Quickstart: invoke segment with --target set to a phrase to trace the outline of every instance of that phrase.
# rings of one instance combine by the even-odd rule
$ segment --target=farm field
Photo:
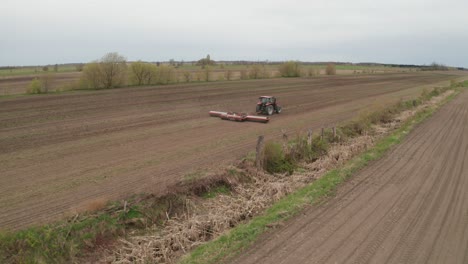
[[[282,227],[265,235],[232,263],[468,263],[468,191],[468,115],[468,93],[464,92],[411,132],[402,143],[389,152],[385,157],[364,169],[339,188],[336,196],[323,204],[310,207],[297,217],[289,221]]]
[[[63,91],[72,89],[72,87],[79,87],[79,83],[82,73],[77,71],[71,65],[66,67],[59,67],[58,72],[43,72],[40,67],[22,68],[11,70],[0,69],[0,96],[7,96],[12,95],[25,94],[31,82],[35,78],[40,78],[45,75],[49,75],[50,81],[49,91]],[[414,69],[395,67],[376,66],[372,67],[352,65],[337,65],[337,75],[344,75],[370,73],[391,73],[415,71]],[[213,81],[225,80],[227,71],[230,71],[230,80],[241,80],[241,71],[248,75],[251,65],[230,64],[228,65],[218,65],[210,67],[210,80]],[[199,66],[187,64],[177,68],[173,68],[177,77],[177,81],[182,83],[186,82],[185,74],[189,71],[191,82],[196,82],[199,77],[205,75],[204,70]],[[302,70],[304,74],[308,74],[312,69],[318,74],[325,75],[325,71],[326,65],[304,65]],[[264,70],[272,77],[279,75],[279,65],[266,65]]]
[[[265,135],[267,139],[279,137],[283,128],[290,134],[309,128],[329,127],[338,122],[350,119],[365,109],[418,95],[424,87],[447,85],[451,79],[462,77],[461,72],[420,72],[312,78],[273,79],[185,84],[79,92],[0,99],[0,194],[0,228],[17,229],[34,224],[42,223],[79,211],[89,209],[101,201],[120,199],[129,195],[141,192],[160,194],[166,192],[168,187],[188,177],[194,177],[227,165],[240,159],[253,149],[258,135]],[[227,122],[207,116],[209,110],[253,112],[258,95],[276,95],[284,110],[283,114],[274,116],[269,124]]]
[[[27,89],[34,78],[40,78],[41,74],[45,74],[43,73],[39,74],[22,75],[14,76],[8,76],[0,78],[0,96],[13,95],[22,94],[26,93]],[[50,89],[52,91],[59,90],[74,82],[78,81],[81,75],[81,72],[61,72],[57,73],[52,73],[53,79]]]

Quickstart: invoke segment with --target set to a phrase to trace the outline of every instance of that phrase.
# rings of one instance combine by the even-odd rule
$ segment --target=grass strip
[[[401,127],[396,130],[389,135],[379,140],[374,147],[347,162],[341,167],[330,171],[321,178],[305,187],[283,198],[272,206],[262,215],[254,218],[247,223],[238,226],[232,229],[229,233],[225,234],[214,240],[197,248],[188,255],[181,259],[179,263],[219,263],[235,256],[255,242],[261,234],[268,230],[268,226],[288,219],[300,212],[307,204],[315,204],[321,201],[325,198],[333,195],[337,187],[356,172],[363,168],[371,162],[379,159],[392,147],[400,143],[415,126],[430,117],[439,108],[444,104],[450,101],[463,90],[454,88],[455,92],[437,105],[431,108],[427,108],[420,111],[403,123]]]
[[[97,245],[113,239],[118,233],[120,234],[123,228],[116,219],[107,214],[103,214],[96,218],[91,218],[76,222],[46,225],[34,227],[15,232],[0,232],[0,263],[63,263],[76,261],[76,257],[80,257],[80,252],[94,250]]]

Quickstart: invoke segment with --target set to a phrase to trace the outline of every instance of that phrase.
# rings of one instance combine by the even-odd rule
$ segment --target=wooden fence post
[[[313,132],[312,129],[310,129],[308,130],[307,139],[307,145],[310,146],[312,145],[312,136]]]
[[[288,145],[288,137],[286,133],[286,130],[285,129],[281,129],[282,136],[283,142],[283,150],[286,151],[287,151]]]
[[[264,140],[264,136],[262,135],[261,134],[258,138],[258,139],[256,147],[256,167],[257,169],[261,169],[263,166],[263,156]]]
[[[321,131],[321,140],[325,139],[324,138],[324,129],[322,126]]]

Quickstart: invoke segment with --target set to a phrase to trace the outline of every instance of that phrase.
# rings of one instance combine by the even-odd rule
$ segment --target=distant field
[[[29,75],[36,75],[55,72],[54,70],[54,66],[53,65],[48,67],[48,71],[43,71],[43,66],[29,67],[25,67],[10,69],[0,69],[0,77],[18,76]],[[57,73],[69,72],[73,72],[77,71],[75,66],[70,66],[66,65],[68,66],[58,66],[58,70]]]
[[[21,94],[25,94],[27,89],[34,78],[39,78],[43,73],[38,74],[26,75],[21,75],[5,77],[0,77],[0,96],[4,96]],[[62,90],[71,84],[78,81],[81,75],[81,72],[73,71],[65,72],[51,73],[53,76],[53,80],[51,86],[50,91]]]
[[[60,91],[69,90],[78,83],[82,73],[77,71],[75,66],[71,65],[59,66],[57,72],[55,72],[53,66],[49,66],[49,70],[44,72],[41,66],[33,67],[27,67],[12,69],[0,69],[0,96],[24,94],[33,79],[38,78],[45,74],[49,74],[53,75],[53,80],[49,91]],[[336,65],[338,75],[362,74],[372,74],[391,73],[415,71],[414,69],[379,66],[372,67],[353,65]],[[218,64],[210,67],[210,81],[216,81],[225,80],[225,75],[227,71],[231,71],[231,80],[237,80],[241,79],[241,72],[248,74],[249,70],[254,66],[250,65],[229,64]],[[185,82],[184,74],[190,71],[191,78],[191,82],[197,82],[198,75],[203,75],[204,68],[187,63],[175,69],[179,83]],[[302,65],[302,71],[304,76],[308,76],[312,70],[315,74],[325,75],[325,71],[326,65]],[[279,74],[279,65],[271,64],[261,65],[263,71],[267,72],[270,77],[277,77]]]

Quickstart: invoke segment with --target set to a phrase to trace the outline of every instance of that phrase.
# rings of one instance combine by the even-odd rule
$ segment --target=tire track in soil
[[[468,243],[468,192],[468,121],[468,92],[465,92],[411,132],[401,145],[397,146],[379,161],[375,162],[353,177],[339,189],[336,197],[321,205],[308,208],[298,217],[290,220],[284,227],[267,233],[253,246],[231,263],[466,263]]]
[[[421,86],[451,79],[455,75],[430,73],[414,73],[365,76],[337,76],[330,78],[304,79],[281,79],[182,85],[78,93],[46,96],[7,99],[0,101],[0,164],[2,171],[0,178],[0,228],[19,228],[48,221],[82,208],[85,204],[97,199],[118,199],[137,192],[161,193],[165,191],[165,187],[180,181],[184,174],[197,169],[215,169],[237,160],[253,149],[257,135],[264,134],[269,138],[278,138],[280,129],[287,128],[290,134],[310,127],[314,129],[351,118],[359,111],[379,100],[391,102],[403,97],[418,94]],[[269,125],[245,123],[215,122],[208,118],[206,112],[212,109],[244,110],[253,108],[258,94],[271,94],[278,96],[287,111],[275,117]],[[212,163],[214,157],[217,164]]]
[[[422,216],[426,213],[433,215],[438,211],[442,202],[443,196],[447,195],[449,185],[452,179],[443,181],[439,176],[431,182],[430,190],[424,194],[423,203],[419,204],[417,208],[414,209],[417,213],[403,233],[404,234],[393,251],[391,256],[399,256],[399,260],[395,261],[391,257],[388,262],[410,263],[414,263],[414,257],[413,252],[416,252],[420,245],[418,242],[422,240],[427,231],[427,227],[429,227],[434,219],[435,218]],[[443,166],[440,171],[443,171],[452,176],[454,166],[450,166],[449,160],[455,158],[450,152],[448,156],[444,156]],[[451,118],[446,126],[451,127],[460,127],[455,124]],[[451,130],[444,130],[446,132],[442,138],[445,138],[451,134]],[[457,140],[453,140],[449,148],[453,148],[454,143],[460,148],[460,144],[456,144]],[[436,148],[438,148],[442,142],[446,143],[444,140],[440,139]],[[395,254],[395,252],[405,252],[402,254]],[[419,230],[416,233],[415,230]]]
[[[351,188],[343,193],[342,196],[347,198],[343,200],[345,201],[337,200],[328,201],[327,207],[332,206],[338,206],[341,208],[345,208],[351,204],[357,199],[360,198],[360,194],[363,194],[360,188],[364,185],[372,178],[374,174],[380,171],[384,171],[386,173],[390,170],[396,166],[400,159],[393,159],[388,162],[379,164],[374,166],[364,179],[359,179],[357,183],[353,183]],[[326,225],[332,220],[336,218],[339,213],[340,213],[338,209],[333,215],[324,216],[326,212],[319,209],[315,216],[311,220],[310,222],[304,222],[304,224],[296,229],[296,232],[290,232],[289,236],[285,238],[286,240],[294,237],[301,233],[303,229],[309,229],[310,236],[314,236],[316,232],[322,228]],[[377,194],[383,189],[386,184],[390,183],[395,179],[389,178],[384,184],[369,197],[365,199],[370,201],[374,199]],[[324,218],[321,224],[315,225],[312,228],[310,223],[312,223],[319,218]],[[404,159],[405,163],[401,166],[395,174],[398,174],[400,170],[406,166],[406,164],[410,162],[410,159]],[[279,244],[275,247],[271,248],[269,252],[274,252],[284,245]],[[340,228],[342,227],[347,223],[344,221],[338,226]],[[332,238],[332,234],[326,238]],[[422,140],[427,141],[425,138],[421,138]],[[265,254],[266,257],[269,254]]]

